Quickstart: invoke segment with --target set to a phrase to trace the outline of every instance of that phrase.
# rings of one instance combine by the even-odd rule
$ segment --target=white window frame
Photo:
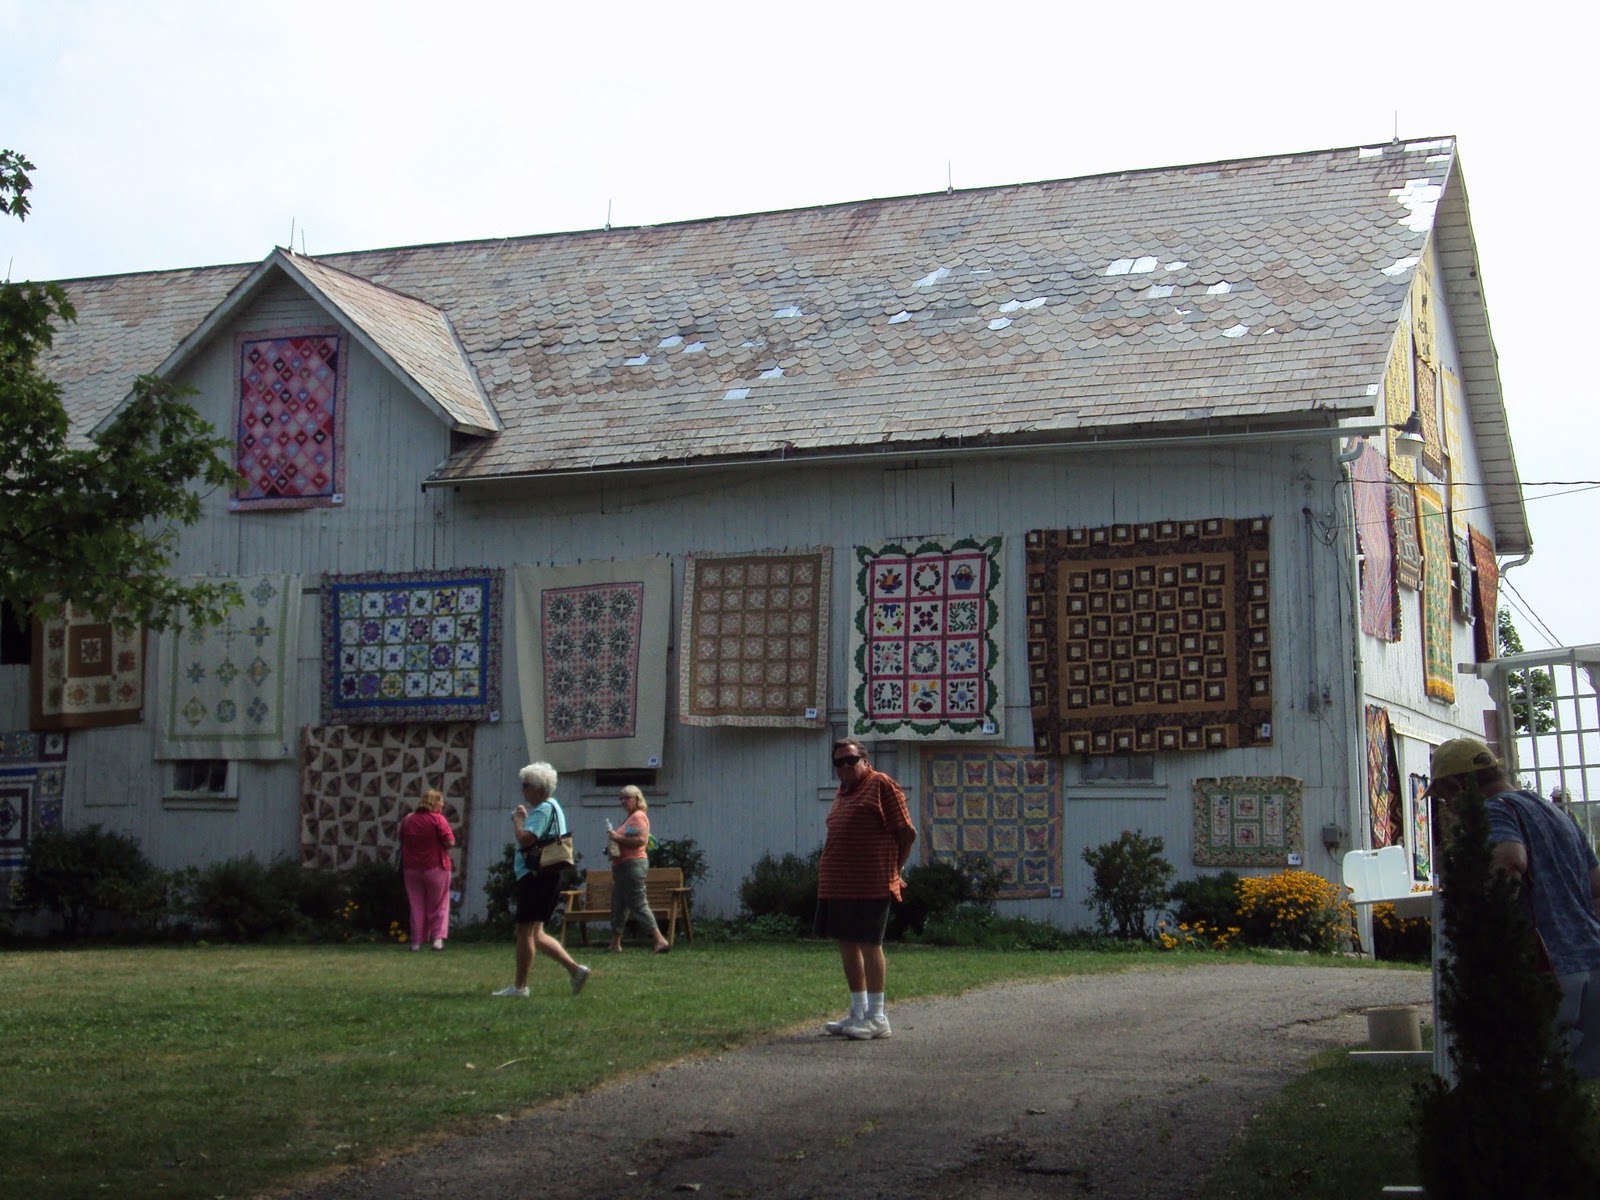
[[[170,809],[217,809],[230,810],[238,808],[238,763],[232,760],[208,759],[172,760],[166,773],[163,806]],[[192,763],[222,763],[225,768],[221,789],[184,789],[178,784],[181,768]]]

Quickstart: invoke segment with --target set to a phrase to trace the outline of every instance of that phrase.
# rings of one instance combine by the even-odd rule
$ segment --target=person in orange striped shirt
[[[890,903],[902,897],[901,871],[917,838],[903,792],[891,777],[872,768],[862,744],[846,738],[835,743],[831,758],[840,785],[826,820],[827,834],[819,865],[818,902],[813,928],[817,936],[836,939],[850,996],[850,1014],[825,1026],[827,1034],[865,1041],[890,1036],[891,1030],[885,1007],[886,962],[883,948]]]

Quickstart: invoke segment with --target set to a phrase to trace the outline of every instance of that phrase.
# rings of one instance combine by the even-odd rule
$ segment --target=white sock
[[[868,1014],[868,993],[864,992],[850,992],[850,1014],[853,1019],[862,1019]]]
[[[873,1017],[886,1015],[885,1010],[885,993],[870,993],[867,997],[867,1007],[866,1012],[869,1017]]]

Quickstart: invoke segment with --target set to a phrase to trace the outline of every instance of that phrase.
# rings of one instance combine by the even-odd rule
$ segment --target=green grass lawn
[[[1337,1200],[1378,1197],[1385,1185],[1415,1185],[1419,1179],[1410,1120],[1413,1090],[1431,1075],[1427,1066],[1380,1066],[1351,1060],[1346,1050],[1332,1050],[1317,1056],[1308,1072],[1290,1084],[1255,1119],[1208,1178],[1198,1200],[1281,1200],[1285,1197]]]
[[[511,979],[510,945],[453,944],[447,952],[413,954],[392,946],[195,947],[16,951],[0,957],[0,1073],[8,1196],[61,1198],[124,1195],[209,1198],[253,1194],[329,1165],[360,1162],[428,1135],[461,1131],[662,1062],[737,1046],[794,1024],[836,1016],[842,1002],[836,951],[827,943],[688,946],[681,939],[672,955],[587,953],[596,973],[580,1001],[570,999],[565,974],[541,957],[535,963],[528,1000],[493,999],[488,994]],[[896,946],[891,953],[895,999],[961,992],[1002,980],[1052,977],[1175,959],[1155,954],[1015,953]],[[617,1037],[630,1025],[646,1036]]]

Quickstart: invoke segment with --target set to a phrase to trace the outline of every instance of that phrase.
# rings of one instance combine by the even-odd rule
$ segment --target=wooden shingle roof
[[[1326,427],[1375,412],[1389,343],[1437,213],[1448,209],[1455,166],[1453,141],[1443,139],[1204,164],[643,227],[289,258],[329,286],[364,280],[440,315],[470,365],[500,432],[465,443],[432,478],[455,483],[665,464],[1159,434]],[[81,315],[51,364],[79,421],[91,426],[115,405],[135,372],[154,368],[255,265],[68,283]],[[1466,380],[1475,407],[1504,421],[1495,371]],[[414,380],[428,377],[420,359],[408,367]]]

